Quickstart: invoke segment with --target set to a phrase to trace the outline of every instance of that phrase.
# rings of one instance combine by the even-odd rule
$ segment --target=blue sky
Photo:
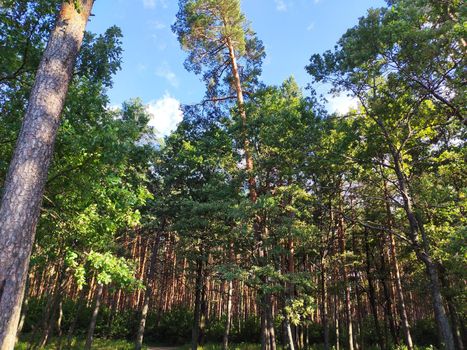
[[[88,26],[89,31],[101,33],[111,25],[118,25],[123,30],[123,61],[122,70],[114,77],[114,86],[109,92],[112,105],[118,105],[131,98],[140,97],[148,106],[149,111],[154,115],[150,123],[163,134],[167,134],[182,117],[178,109],[179,103],[187,104],[199,102],[204,94],[204,86],[194,74],[186,71],[182,66],[187,54],[180,49],[178,41],[169,27],[174,21],[178,6],[178,0],[101,0],[95,2],[92,19]],[[357,23],[359,17],[363,16],[370,7],[384,6],[384,0],[242,0],[242,8],[260,38],[265,44],[267,55],[263,65],[263,81],[268,84],[279,84],[292,74],[301,86],[305,87],[311,80],[304,69],[311,55],[332,48],[342,34]],[[344,97],[331,99],[329,110],[342,110],[352,102]],[[325,92],[323,88],[318,87],[318,91]]]

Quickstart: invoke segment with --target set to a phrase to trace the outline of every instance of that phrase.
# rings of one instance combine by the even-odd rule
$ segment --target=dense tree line
[[[28,338],[32,348],[42,348],[55,336],[58,348],[70,348],[74,334],[86,335],[86,348],[91,348],[95,332],[102,337],[125,337],[136,341],[135,348],[142,349],[143,339],[177,344],[191,341],[192,350],[207,342],[219,342],[227,350],[232,342],[261,343],[262,350],[275,350],[279,343],[291,350],[321,346],[325,349],[408,348],[431,345],[446,349],[463,349],[466,341],[465,260],[466,153],[465,142],[465,5],[459,0],[388,0],[386,8],[372,9],[341,37],[333,50],[312,55],[305,68],[310,76],[310,86],[304,93],[291,77],[278,86],[266,86],[261,80],[261,63],[267,53],[236,0],[180,0],[176,20],[172,28],[187,56],[185,67],[206,82],[205,98],[197,105],[183,106],[184,119],[173,133],[160,141],[148,125],[149,115],[140,100],[130,100],[118,109],[109,108],[107,92],[112,86],[112,75],[121,68],[121,30],[113,26],[100,36],[83,31],[93,2],[3,1],[0,16],[0,185],[3,194],[0,212],[0,349],[12,349],[18,336]],[[347,94],[359,102],[344,115],[328,113],[312,87],[326,82],[333,93]]]

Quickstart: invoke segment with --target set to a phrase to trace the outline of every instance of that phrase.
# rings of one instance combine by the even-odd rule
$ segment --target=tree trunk
[[[28,106],[5,183],[2,201],[0,207],[0,246],[3,247],[0,251],[0,350],[10,350],[14,347],[28,267],[41,205],[43,192],[52,155],[61,113],[73,71],[75,61],[81,45],[86,24],[93,4],[92,0],[63,1],[55,26],[41,60],[30,96]],[[75,6],[75,1],[80,8],[78,12]]]
[[[197,350],[199,338],[199,333],[201,317],[202,308],[201,304],[202,302],[203,276],[203,263],[200,259],[197,263],[197,272],[195,286],[195,296],[194,315],[194,319],[192,331],[192,342],[191,346],[192,350]]]
[[[152,252],[151,258],[149,266],[149,271],[147,272],[146,283],[146,288],[144,296],[143,305],[141,311],[140,320],[136,339],[135,350],[141,350],[142,347],[145,328],[147,316],[149,310],[149,306],[153,291],[152,286],[152,282],[154,278],[156,270],[158,252],[160,247],[161,234],[162,233],[158,232],[155,239],[154,248]]]
[[[62,348],[63,333],[62,330],[63,310],[63,301],[61,300],[59,301],[58,310],[58,315],[56,323],[57,336],[58,338],[57,343],[57,347],[56,345],[57,350],[61,350]]]
[[[30,300],[29,296],[30,280],[31,277],[29,275],[26,282],[25,291],[25,296],[22,307],[21,311],[20,318],[17,330],[16,338],[16,342],[19,340],[24,324],[29,307],[29,300]]]
[[[388,218],[389,238],[389,250],[392,268],[394,273],[397,296],[397,305],[404,335],[404,339],[408,350],[413,350],[413,344],[410,329],[410,325],[408,320],[406,308],[405,303],[405,298],[403,292],[400,272],[399,265],[397,257],[395,240],[392,232],[393,222],[391,210],[389,202],[389,195],[386,180],[384,183],[384,190],[386,206],[386,214]]]
[[[464,345],[462,337],[463,333],[460,326],[460,319],[452,296],[448,292],[445,297],[447,304],[450,318],[452,326],[454,333],[454,339],[458,350],[464,350]],[[445,290],[449,289],[449,283],[445,272],[442,268],[440,271],[440,278],[442,286]]]
[[[371,270],[370,245],[368,239],[368,233],[366,228],[364,232],[365,240],[366,266],[368,285],[369,299],[375,327],[375,331],[379,342],[380,349],[385,349],[385,345],[380,326],[378,318],[378,312],[376,298],[375,287],[374,289],[373,273]]]
[[[291,325],[287,315],[285,315],[285,324],[287,335],[288,342],[287,342],[289,350],[295,350],[294,341],[294,337],[293,337]]]
[[[231,281],[230,280],[228,284],[227,301],[226,323],[223,339],[223,347],[222,345],[223,350],[227,350],[229,347],[229,338],[231,325],[232,315],[232,302],[233,286],[233,282]]]
[[[429,281],[436,322],[441,336],[444,347],[448,350],[455,350],[454,339],[451,327],[448,320],[443,303],[439,277],[436,263],[431,256],[429,243],[423,229],[423,223],[417,217],[413,208],[412,199],[409,192],[409,188],[405,176],[402,171],[401,162],[397,152],[393,151],[394,168],[397,176],[400,194],[403,200],[403,204],[409,225],[409,236],[414,250],[419,260],[424,263]],[[422,246],[417,234],[422,233]]]
[[[334,297],[334,312],[335,324],[336,344],[336,350],[340,350],[340,336],[339,317],[339,300],[337,294]]]
[[[321,265],[321,293],[322,321],[324,333],[324,350],[329,350],[330,348],[329,336],[328,313],[328,307],[327,300],[328,296],[327,287],[327,281],[326,266],[323,258]]]
[[[256,180],[252,172],[254,168],[253,158],[250,151],[250,144],[247,132],[247,117],[244,105],[244,99],[240,76],[236,59],[235,51],[231,40],[228,36],[226,39],[229,52],[230,62],[234,86],[237,97],[237,104],[242,122],[242,130],[244,154],[245,154],[246,170],[248,174],[248,186],[250,199],[254,204],[257,200]],[[263,350],[269,349],[272,338],[275,338],[273,329],[273,334],[270,334],[271,331],[267,324],[268,312],[261,312],[261,341]],[[262,232],[260,223],[261,219],[255,214],[254,223],[254,230],[258,246],[258,255],[260,263],[264,263],[265,253],[263,245],[264,238]],[[264,309],[265,303],[260,301],[260,306]]]
[[[352,312],[351,297],[351,293],[350,286],[348,280],[348,275],[345,255],[346,251],[345,242],[345,228],[344,219],[341,214],[338,221],[338,234],[339,246],[341,257],[342,270],[343,278],[345,293],[345,306],[347,322],[348,338],[348,350],[354,350],[353,327]],[[342,203],[340,203],[340,212],[343,213],[342,207]]]
[[[82,288],[79,295],[77,307],[76,307],[74,316],[67,333],[67,339],[66,343],[68,348],[71,348],[72,339],[74,332],[75,329],[78,322],[79,315],[83,305],[85,303],[86,289],[87,288],[83,287]]]
[[[266,313],[267,325],[268,335],[267,342],[268,340],[269,348],[271,350],[276,350],[276,340],[274,324],[273,306],[272,302],[272,298],[271,294],[267,294],[266,302],[267,300]]]
[[[95,327],[97,322],[97,318],[101,302],[101,300],[103,289],[103,284],[99,283],[98,284],[95,297],[95,298],[92,316],[88,331],[85,345],[84,349],[86,350],[90,350],[92,345],[94,334]]]

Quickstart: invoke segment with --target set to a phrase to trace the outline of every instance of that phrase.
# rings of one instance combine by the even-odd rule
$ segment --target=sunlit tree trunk
[[[38,69],[34,85],[30,94],[28,106],[5,183],[0,211],[0,350],[11,350],[14,346],[30,256],[32,248],[49,166],[52,157],[55,139],[69,83],[72,77],[74,65],[82,42],[84,31],[93,4],[92,0],[63,1],[55,27],[52,32]]]

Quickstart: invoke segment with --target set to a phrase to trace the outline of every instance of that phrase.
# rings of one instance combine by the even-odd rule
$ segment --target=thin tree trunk
[[[58,315],[56,324],[57,334],[58,339],[57,342],[57,350],[61,350],[62,348],[62,342],[63,334],[62,330],[63,310],[63,301],[60,299],[58,307]]]
[[[403,291],[399,266],[396,250],[396,245],[393,233],[392,232],[393,222],[391,210],[389,202],[389,195],[386,182],[384,182],[384,190],[386,206],[386,214],[388,219],[389,233],[389,250],[392,267],[395,278],[395,282],[397,295],[397,305],[404,335],[404,339],[408,350],[413,350],[413,345],[407,313],[405,303],[405,299]]]
[[[328,296],[327,287],[327,281],[326,266],[323,258],[321,265],[321,293],[322,321],[324,332],[324,350],[329,350],[330,348],[329,336],[328,313],[328,305],[327,300]]]
[[[287,315],[285,317],[285,324],[287,335],[288,342],[287,342],[289,349],[290,350],[295,350],[294,341],[294,337],[293,337],[291,325]]]
[[[267,294],[267,302],[266,313],[267,319],[268,337],[269,349],[272,350],[276,350],[276,341],[274,323],[273,307],[271,294]]]
[[[195,296],[194,315],[194,319],[192,331],[192,342],[191,346],[192,350],[197,350],[200,331],[199,333],[200,325],[202,308],[201,303],[202,303],[203,275],[203,263],[200,259],[197,263],[197,270],[195,286]]]
[[[339,317],[339,300],[337,294],[334,297],[334,315],[335,323],[336,343],[336,350],[340,350],[340,336]]]
[[[422,222],[417,217],[414,211],[413,206],[412,199],[409,193],[409,188],[401,167],[400,159],[396,151],[393,152],[394,167],[398,180],[399,190],[403,200],[404,208],[409,224],[409,236],[418,259],[424,263],[429,281],[436,322],[442,339],[443,345],[447,350],[455,350],[454,339],[451,327],[449,323],[443,303],[441,291],[439,275],[436,263],[432,258],[430,252],[430,246],[424,231]],[[422,246],[420,242],[418,235],[420,232],[422,236]]]
[[[2,201],[0,207],[0,289],[0,350],[10,350],[14,347],[28,267],[49,166],[52,157],[55,139],[65,99],[75,63],[82,41],[86,24],[93,4],[92,0],[63,1],[57,21],[41,60],[30,96],[28,106],[5,182]],[[75,7],[75,2],[80,7],[78,11]]]
[[[86,289],[87,288],[82,287],[75,312],[74,316],[67,333],[67,347],[71,349],[72,338],[75,329],[78,322],[79,315],[83,305],[85,303]]]
[[[142,347],[145,328],[147,316],[149,310],[149,306],[153,291],[152,286],[152,282],[154,278],[156,270],[158,252],[159,252],[161,236],[161,232],[158,232],[156,235],[154,246],[152,253],[148,271],[146,277],[146,287],[143,304],[141,311],[140,320],[137,334],[135,348],[137,350],[141,350]]]
[[[31,277],[29,276],[28,276],[25,289],[25,296],[22,307],[21,312],[21,314],[18,326],[16,337],[16,342],[19,340],[22,330],[24,326],[26,315],[28,311],[29,307],[29,302],[30,298],[29,295],[30,281]]]
[[[454,333],[454,339],[458,350],[464,350],[464,346],[462,338],[462,333],[460,325],[460,321],[459,316],[454,303],[452,296],[448,292],[445,299],[447,303],[449,313],[452,326]],[[440,270],[440,278],[443,289],[449,289],[449,283],[445,274],[445,270]]]
[[[353,327],[352,311],[351,298],[351,293],[350,286],[348,280],[348,275],[345,255],[346,251],[345,242],[345,228],[344,219],[341,214],[338,221],[338,235],[339,245],[341,257],[342,270],[345,293],[345,306],[347,322],[348,338],[348,350],[354,350]],[[342,204],[340,201],[339,208],[340,212],[343,212],[342,208]]]
[[[223,350],[227,350],[229,347],[229,338],[231,325],[232,315],[232,302],[233,286],[233,282],[229,281],[228,285],[227,298],[227,303],[226,322],[225,329],[223,339],[223,347],[222,345]]]
[[[84,349],[86,350],[90,350],[92,345],[94,334],[95,327],[97,322],[97,318],[101,302],[101,300],[103,289],[103,284],[99,283],[98,284],[95,297],[95,298],[92,316],[88,331],[85,345]]]
[[[366,266],[367,277],[368,283],[369,299],[375,327],[375,331],[379,342],[380,349],[385,349],[385,345],[380,326],[378,318],[378,312],[376,300],[376,295],[374,287],[373,274],[371,268],[370,245],[368,239],[368,233],[366,228],[364,233],[365,239]]]

